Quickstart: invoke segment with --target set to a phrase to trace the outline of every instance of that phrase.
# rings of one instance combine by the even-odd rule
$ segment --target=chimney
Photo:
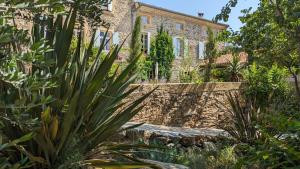
[[[199,18],[203,18],[204,17],[204,13],[200,12],[198,12],[198,16]]]

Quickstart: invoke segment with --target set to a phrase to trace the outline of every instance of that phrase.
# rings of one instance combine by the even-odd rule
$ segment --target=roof
[[[170,10],[165,8],[159,7],[152,5],[141,2],[136,2],[139,6],[143,6],[155,9],[160,10],[171,13],[183,16],[188,17],[202,21],[208,22],[214,24],[226,27],[226,28],[230,26],[229,25],[221,23],[217,23],[210,20],[206,19],[191,15],[184,13],[183,13],[176,11]]]
[[[225,66],[232,62],[233,60],[233,55],[231,54],[225,54],[227,55],[223,55],[217,58],[216,59],[214,63],[217,66]],[[244,52],[241,52],[239,55],[239,63],[244,64],[248,63],[248,54]],[[206,60],[202,60],[200,64],[200,67],[202,67],[206,65],[207,65],[208,62],[207,58]]]

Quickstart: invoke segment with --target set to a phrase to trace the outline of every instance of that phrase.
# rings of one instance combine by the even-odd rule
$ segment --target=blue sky
[[[229,0],[139,0],[142,2],[146,3],[176,11],[181,12],[192,15],[197,15],[198,12],[203,12],[204,14],[204,18],[211,20],[214,16],[220,12],[222,8],[227,2]],[[231,25],[229,26],[235,30],[239,30],[239,29],[242,25],[238,18],[241,14],[240,11],[247,8],[252,7],[256,8],[258,3],[258,0],[239,0],[239,3],[237,7],[233,9],[229,20],[226,24]]]

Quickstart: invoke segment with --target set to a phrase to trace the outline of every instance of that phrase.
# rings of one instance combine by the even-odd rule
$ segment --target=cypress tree
[[[139,15],[136,19],[134,27],[132,34],[132,36],[130,46],[130,54],[128,58],[127,57],[127,62],[130,63],[134,58],[138,57],[141,53],[142,48],[141,33],[141,18]]]
[[[204,78],[204,82],[210,82],[211,78],[211,74],[212,66],[214,62],[216,55],[217,55],[216,42],[213,31],[212,32],[211,28],[208,28],[208,41],[206,45],[205,46],[205,56],[207,60],[208,58],[208,64],[206,66]]]
[[[173,51],[173,42],[172,38],[169,34],[168,32],[163,29],[163,27],[162,25],[158,31],[158,33],[156,36],[155,41],[152,42],[151,48],[151,52],[150,54],[153,65],[154,63],[153,67],[155,70],[155,64],[158,63],[159,74],[159,78],[165,78],[168,80],[170,79],[172,66],[173,61],[175,58]]]

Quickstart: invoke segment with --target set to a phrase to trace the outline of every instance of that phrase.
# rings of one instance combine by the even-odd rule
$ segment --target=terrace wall
[[[205,83],[200,85],[196,84],[145,84],[133,85],[130,87],[140,86],[129,98],[131,101],[142,96],[157,87],[157,88],[144,102],[145,106],[138,115],[137,115],[131,120],[134,122],[143,122],[158,125],[162,125],[176,127],[205,128],[217,128],[225,123],[226,119],[224,116],[224,105],[228,106],[226,95],[227,92],[237,92],[241,91],[244,85],[241,83]]]

